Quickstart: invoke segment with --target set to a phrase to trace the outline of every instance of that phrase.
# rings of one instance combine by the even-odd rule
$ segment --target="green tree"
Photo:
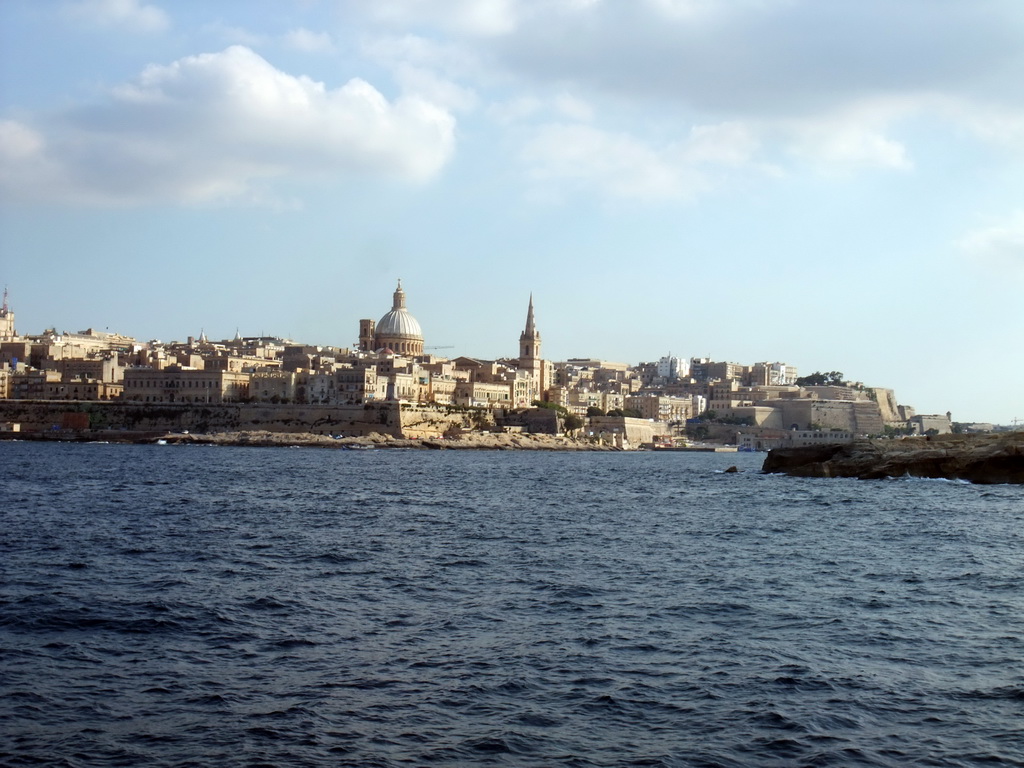
[[[806,376],[797,378],[795,383],[799,386],[842,386],[845,382],[843,373],[839,371],[832,371],[828,372],[815,372]]]
[[[531,404],[536,407],[553,410],[562,414],[567,414],[568,412],[566,408],[559,404],[548,401],[542,401],[536,400]]]
[[[587,417],[594,417],[605,416],[605,412],[601,408],[594,406],[588,406],[586,413]]]
[[[563,420],[563,429],[567,432],[574,431],[584,426],[584,422],[581,417],[572,413],[568,413]]]

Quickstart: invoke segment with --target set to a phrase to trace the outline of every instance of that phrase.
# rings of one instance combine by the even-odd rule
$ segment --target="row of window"
[[[158,388],[162,389],[169,388],[220,388],[219,382],[211,380],[173,380],[169,381],[161,380],[144,380],[125,380],[125,386],[132,388]]]

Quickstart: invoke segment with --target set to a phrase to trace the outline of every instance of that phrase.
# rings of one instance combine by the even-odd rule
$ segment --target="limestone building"
[[[393,308],[376,323],[371,319],[361,319],[359,329],[359,350],[364,351],[372,351],[388,349],[397,354],[409,356],[418,356],[423,354],[424,341],[420,325],[413,315],[406,309],[406,296],[400,280],[393,295]]]

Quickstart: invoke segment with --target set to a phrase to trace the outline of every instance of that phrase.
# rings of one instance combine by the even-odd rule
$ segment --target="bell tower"
[[[528,372],[532,382],[533,395],[530,400],[535,398],[542,399],[548,384],[544,376],[545,365],[541,357],[541,335],[536,329],[532,296],[531,292],[525,329],[520,336],[519,358],[518,362],[520,371]]]
[[[531,292],[529,303],[526,326],[520,337],[520,367],[532,367],[532,363],[540,361],[541,337],[535,326],[533,301]]]
[[[16,337],[14,322],[14,313],[9,309],[7,288],[5,287],[3,294],[3,298],[2,307],[0,307],[0,340],[9,340]]]

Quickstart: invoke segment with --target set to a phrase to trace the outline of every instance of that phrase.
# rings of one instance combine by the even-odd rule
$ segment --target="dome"
[[[381,318],[376,327],[377,336],[401,336],[422,338],[421,328],[417,320],[404,308],[391,310]]]
[[[399,281],[394,296],[393,308],[381,318],[375,329],[374,338],[374,348],[391,348],[396,354],[407,355],[423,355],[423,337],[421,328],[418,322],[406,309],[405,294]]]

